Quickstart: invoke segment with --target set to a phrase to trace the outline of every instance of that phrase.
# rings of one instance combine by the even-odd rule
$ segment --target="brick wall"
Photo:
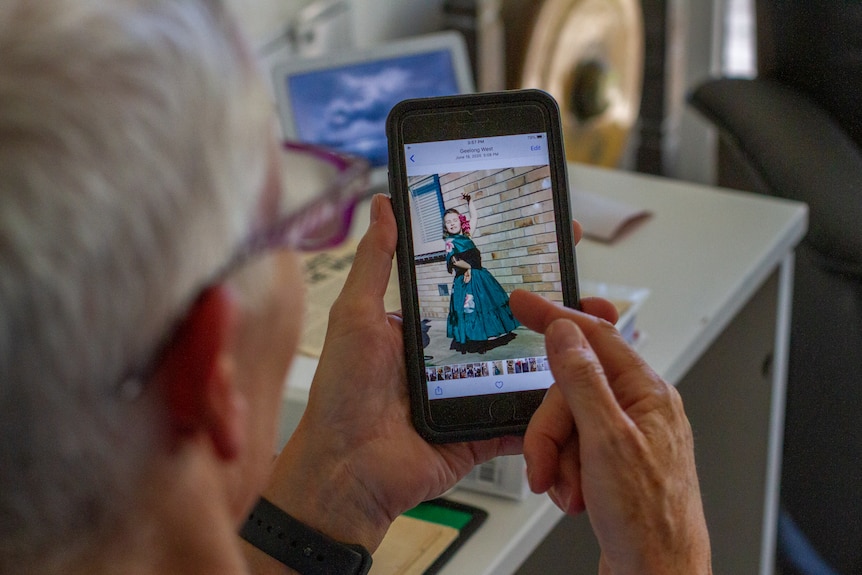
[[[540,293],[555,301],[561,301],[561,278],[558,260],[553,207],[548,166],[441,174],[440,183],[445,209],[454,208],[464,215],[469,213],[466,201],[462,197],[462,193],[470,194],[477,209],[478,233],[472,233],[472,239],[482,254],[483,267],[489,270],[507,292],[520,288]],[[437,261],[416,266],[421,318],[442,319],[447,317],[449,308],[449,295],[440,295],[438,285],[446,285],[450,294],[454,275],[446,272],[445,262]]]

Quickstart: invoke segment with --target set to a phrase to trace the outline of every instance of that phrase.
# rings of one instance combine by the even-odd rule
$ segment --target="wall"
[[[349,0],[353,15],[353,38],[356,45],[361,46],[371,45],[385,40],[435,31],[442,27],[442,10],[443,0],[399,0],[395,2],[388,0]],[[230,0],[256,47],[277,36],[285,29],[290,19],[307,6],[313,3],[312,0]]]
[[[289,19],[308,3],[308,0],[227,0],[237,15],[255,47],[280,34],[285,28]]]
[[[352,0],[354,9],[355,37],[357,45],[361,46],[374,44],[385,40],[426,33],[441,29],[443,25],[443,0]]]
[[[678,108],[672,131],[669,135],[668,148],[672,150],[665,175],[679,179],[713,185],[716,180],[717,135],[714,129],[684,103],[687,92],[704,80],[721,73],[721,60],[724,44],[724,20],[726,13],[727,0],[711,0],[707,2],[686,1],[679,4],[677,16],[680,20],[679,25],[682,29],[682,43],[675,48],[685,54],[672,56],[679,59],[677,71],[680,75],[680,89],[672,94],[672,104]]]
[[[466,216],[468,209],[462,194],[470,194],[472,202],[476,202],[478,231],[472,239],[482,254],[482,264],[508,292],[520,288],[542,293],[550,299],[560,300],[561,278],[557,254],[555,227],[548,166],[446,174],[439,176],[445,209],[454,208]],[[450,294],[453,276],[447,272],[445,261],[435,261],[417,266],[417,281],[421,305],[419,314],[424,318],[446,318],[449,310],[449,296],[440,294],[439,285],[446,285]]]

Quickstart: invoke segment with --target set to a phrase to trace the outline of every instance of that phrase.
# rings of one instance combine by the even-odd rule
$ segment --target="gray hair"
[[[225,9],[216,0],[3,0],[0,4],[0,572],[12,572],[14,565],[58,564],[66,559],[50,553],[86,553],[105,527],[117,521],[124,499],[134,495],[123,490],[139,475],[158,430],[139,402],[123,401],[117,385],[155,351],[161,339],[252,224],[264,185],[271,103]]]

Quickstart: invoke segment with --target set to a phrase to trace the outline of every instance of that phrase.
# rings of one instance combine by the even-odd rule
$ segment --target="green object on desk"
[[[418,506],[404,513],[405,516],[452,527],[460,531],[469,523],[474,519],[474,515],[466,511],[447,506],[443,506],[438,502],[433,501],[419,504]]]
[[[411,518],[455,529],[458,531],[458,536],[434,562],[424,571],[424,575],[435,575],[448,560],[480,526],[488,516],[487,512],[479,508],[443,498],[439,498],[421,503],[414,508],[402,514]]]

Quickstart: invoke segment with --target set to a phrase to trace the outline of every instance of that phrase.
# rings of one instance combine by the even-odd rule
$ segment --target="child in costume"
[[[516,336],[512,331],[520,325],[510,310],[508,295],[492,274],[482,267],[481,255],[471,238],[471,231],[474,235],[478,228],[478,218],[475,206],[470,200],[470,196],[465,194],[470,214],[469,220],[455,209],[445,211],[443,220],[447,270],[455,273],[447,325],[447,337],[452,338],[451,349],[467,353],[482,353],[510,342]]]

